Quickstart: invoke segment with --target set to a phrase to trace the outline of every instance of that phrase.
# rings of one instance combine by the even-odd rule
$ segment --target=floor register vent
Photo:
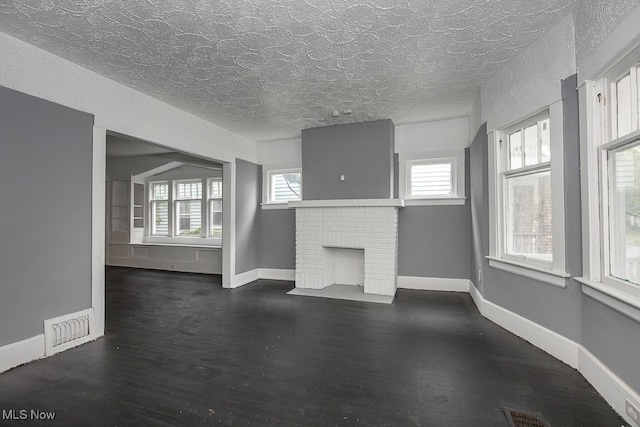
[[[503,408],[508,422],[509,427],[549,427],[549,424],[539,414],[531,413],[525,411],[517,410],[519,409]]]
[[[44,321],[45,349],[47,356],[60,352],[87,342],[93,339],[92,333],[94,325],[94,316],[93,309],[87,309],[82,311],[50,319]]]

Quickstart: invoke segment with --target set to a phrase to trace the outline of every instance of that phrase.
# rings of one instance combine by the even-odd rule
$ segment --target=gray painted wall
[[[565,241],[566,249],[565,254],[567,271],[574,277],[580,277],[582,273],[582,230],[580,162],[579,117],[579,99],[577,93],[577,75],[572,75],[561,82],[564,106],[564,154],[565,218]]]
[[[236,252],[235,273],[240,274],[260,267],[260,221],[261,181],[262,175],[260,166],[237,158],[236,163],[236,243]]]
[[[107,180],[111,181],[122,180],[130,180],[131,176],[139,174],[171,162],[172,161],[163,157],[152,155],[148,156],[141,156],[123,157],[107,158],[107,167],[106,171],[107,175]]]
[[[613,310],[588,296],[582,295],[582,314],[583,324],[582,345],[637,392],[640,391],[640,324],[634,320]]]
[[[91,202],[93,116],[11,90],[0,87],[0,201],[0,234],[2,241],[0,248],[0,346],[26,339],[43,333],[43,320],[89,308],[91,304]]]
[[[471,249],[472,235],[470,203],[468,199],[463,206],[412,206],[399,209],[398,226],[399,241],[398,254],[398,275],[406,276],[469,279],[471,264]],[[469,150],[465,150],[465,194],[469,194]]]
[[[487,155],[488,147],[485,125],[478,132],[471,148],[471,205],[473,229],[472,279],[486,299],[579,343],[581,339],[581,287],[573,279],[567,280],[567,288],[560,288],[513,274],[491,268],[484,257],[489,254],[488,239],[488,230],[489,226],[487,181],[488,175]],[[579,148],[577,112],[577,94],[574,75],[562,85],[564,104],[565,193],[572,195],[565,200],[566,269],[573,275],[581,275],[581,239],[579,185]],[[478,269],[483,271],[483,283],[478,283]]]
[[[479,129],[469,149],[469,162],[470,168],[469,175],[470,183],[468,195],[470,202],[471,214],[472,236],[471,270],[470,275],[472,281],[481,293],[484,295],[484,282],[479,280],[479,270],[486,270],[487,263],[484,257],[489,253],[489,249],[488,226],[489,222],[488,211],[488,182],[487,178],[488,150],[487,124],[485,122]]]
[[[295,209],[285,209],[283,210],[261,210],[260,215],[260,267],[264,268],[285,269],[295,269]]]
[[[379,120],[370,122],[354,123],[302,130],[302,171],[303,199],[310,200],[392,198],[394,130],[392,120]],[[339,180],[339,175],[345,175],[345,182]]]

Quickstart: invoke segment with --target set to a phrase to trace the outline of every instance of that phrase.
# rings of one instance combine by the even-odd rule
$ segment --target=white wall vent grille
[[[62,316],[44,321],[44,328],[46,356],[49,356],[87,342],[93,340],[94,318],[93,309],[87,309],[82,311]]]

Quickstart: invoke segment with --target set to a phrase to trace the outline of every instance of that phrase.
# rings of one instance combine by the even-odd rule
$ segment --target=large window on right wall
[[[603,281],[610,284],[622,283],[640,285],[640,98],[640,67],[636,53],[614,67],[597,82],[597,88],[595,113],[600,128],[598,145],[601,213],[601,256]]]

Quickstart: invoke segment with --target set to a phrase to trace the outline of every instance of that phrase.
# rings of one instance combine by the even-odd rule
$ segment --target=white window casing
[[[565,268],[565,237],[563,149],[563,109],[561,99],[548,105],[542,106],[527,117],[488,133],[489,149],[488,167],[489,179],[490,254],[487,258],[492,267],[534,279],[549,284],[565,288],[567,275]],[[513,242],[515,224],[510,224],[510,219],[514,217],[514,209],[507,199],[511,188],[509,184],[530,178],[534,179],[550,180],[551,224],[551,253],[541,254],[520,253],[514,249],[513,243],[507,244],[507,236],[512,237],[508,242]],[[550,152],[550,159],[543,153],[546,149],[541,142],[540,132],[541,126],[537,126],[538,132],[536,149],[537,160],[528,161],[524,149],[525,139],[524,132],[534,131],[535,124],[545,120],[548,115],[548,120],[550,142],[548,148]],[[509,135],[521,138],[521,157],[514,156],[509,141]],[[521,237],[536,243],[534,233]],[[513,226],[507,229],[508,224]]]
[[[221,238],[222,234],[223,191],[223,186],[222,177],[218,177],[216,178],[211,178],[207,179],[207,205],[208,209],[206,225],[207,225],[207,231],[205,235],[214,238]]]
[[[168,182],[164,181],[162,182],[154,182],[150,183],[150,207],[149,211],[150,225],[150,234],[154,236],[171,236],[171,215],[169,207],[170,193],[170,186]]]
[[[302,200],[302,177],[301,168],[264,169],[263,174],[263,182],[262,209],[287,209],[289,201],[298,201]]]
[[[582,177],[584,260],[584,277],[577,279],[584,284],[583,290],[591,296],[627,315],[640,316],[640,241],[635,236],[638,231],[638,206],[636,201],[640,196],[640,155],[640,60],[640,46],[632,54],[616,58],[604,71],[583,83],[579,88],[581,107],[584,112],[581,116],[581,137],[583,141],[581,157],[584,168]]]
[[[457,149],[453,150],[445,150],[404,153],[399,154],[399,197],[405,200],[405,206],[426,205],[461,205],[465,203],[465,166],[464,149]]]
[[[203,210],[203,183],[201,178],[196,180],[181,180],[173,181],[174,187],[174,236],[183,238],[188,236],[197,237],[201,237],[206,235],[206,221],[203,221],[203,213],[206,209],[206,204]]]
[[[221,214],[222,202],[222,194],[211,194],[213,188],[211,184],[212,180],[221,183],[221,178],[198,178],[194,179],[188,179],[157,181],[150,181],[146,182],[147,194],[145,209],[149,216],[148,226],[142,243],[165,245],[220,246],[222,239],[221,226],[218,233],[212,233],[212,217],[214,206]],[[158,228],[157,219],[157,210],[160,203],[163,209],[161,228]],[[214,188],[221,189],[221,184]],[[159,194],[156,189],[162,190]]]

